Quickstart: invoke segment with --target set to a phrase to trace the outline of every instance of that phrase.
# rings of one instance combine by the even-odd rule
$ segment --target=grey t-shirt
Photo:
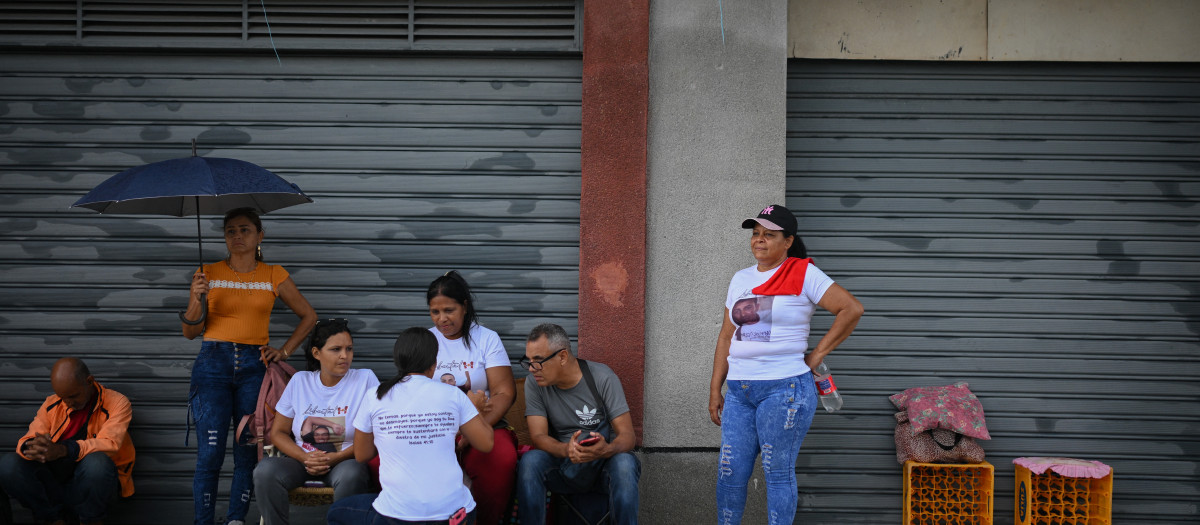
[[[574,386],[568,389],[561,389],[552,385],[541,387],[531,379],[525,381],[526,416],[541,416],[547,418],[552,432],[560,442],[567,442],[576,430],[587,432],[594,431],[603,434],[606,440],[612,440],[611,421],[629,411],[619,378],[608,366],[592,361],[588,361],[598,391],[603,398],[607,413],[599,407],[588,386],[586,379],[582,379]]]

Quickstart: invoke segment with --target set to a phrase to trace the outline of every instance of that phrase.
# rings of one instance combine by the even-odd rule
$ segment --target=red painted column
[[[620,376],[640,442],[642,425],[645,333],[646,225],[649,0],[588,0],[583,2],[582,175],[580,234],[579,355],[608,364]]]

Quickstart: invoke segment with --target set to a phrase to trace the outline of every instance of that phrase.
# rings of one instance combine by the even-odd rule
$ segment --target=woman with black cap
[[[719,462],[717,493],[719,522],[739,524],[744,510],[747,484],[758,454],[762,452],[770,523],[792,523],[795,516],[798,496],[795,467],[798,450],[810,426],[818,401],[812,370],[852,332],[863,313],[862,304],[812,263],[798,234],[795,216],[784,206],[771,205],[742,223],[743,229],[751,229],[750,249],[757,263],[734,274],[729,285],[721,331],[717,342],[710,385],[709,411],[711,420],[722,428],[722,444]],[[831,328],[806,357],[810,322],[817,305],[836,315]],[[721,396],[722,383],[728,383],[728,392]]]

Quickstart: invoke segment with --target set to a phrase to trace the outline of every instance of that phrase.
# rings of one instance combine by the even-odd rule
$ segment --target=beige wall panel
[[[1193,0],[990,0],[988,8],[988,55],[990,60],[1086,61],[1200,61],[1200,2]]]
[[[890,0],[862,0],[854,2],[834,0],[789,0],[788,31],[789,57],[796,58],[936,60],[985,60],[987,55],[987,0],[916,0],[901,2]]]

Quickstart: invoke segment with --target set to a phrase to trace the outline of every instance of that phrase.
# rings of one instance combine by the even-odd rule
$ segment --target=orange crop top
[[[288,272],[281,266],[259,262],[254,271],[247,273],[236,273],[226,261],[203,266],[209,285],[208,300],[208,310],[204,334],[205,338],[244,344],[264,345],[269,343],[269,323],[279,286],[289,278]]]

